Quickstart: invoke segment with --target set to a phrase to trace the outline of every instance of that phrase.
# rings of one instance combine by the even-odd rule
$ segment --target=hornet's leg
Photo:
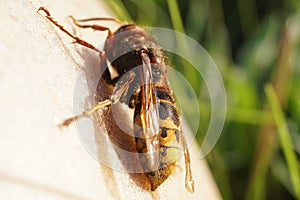
[[[101,31],[108,31],[108,36],[112,36],[113,35],[112,31],[108,27],[100,25],[95,24],[89,25],[90,24],[84,25],[78,23],[81,22],[96,20],[116,20],[112,18],[93,18],[81,20],[76,20],[73,16],[69,16],[71,20],[72,20],[75,25],[81,28],[90,28],[94,30]]]
[[[39,11],[41,10],[45,12],[46,16],[45,17],[56,26],[61,30],[67,34],[69,36],[75,40],[75,43],[77,43],[93,50],[99,53],[101,53],[101,51],[94,46],[88,42],[83,40],[80,38],[74,35],[67,30],[57,21],[52,17],[48,9],[44,7],[41,7],[37,10]]]
[[[112,104],[112,101],[109,99],[103,101],[98,103],[97,105],[92,108],[88,110],[86,110],[82,113],[79,115],[74,116],[65,120],[60,124],[57,126],[61,128],[68,126],[75,121],[85,117],[88,117],[95,112],[100,109],[110,105]]]
[[[83,22],[94,21],[98,20],[105,21],[113,21],[121,25],[123,24],[123,23],[114,18],[103,17],[99,17],[97,18],[93,18],[81,19],[77,19],[78,22]]]
[[[189,152],[185,139],[183,135],[183,133],[181,130],[181,137],[182,145],[184,153],[185,165],[186,170],[185,181],[185,186],[188,191],[192,193],[194,192],[194,180],[193,180],[191,168],[190,163],[190,156]]]
[[[124,77],[126,81],[121,84],[116,84],[116,87],[114,92],[110,99],[107,99],[98,103],[92,108],[87,110],[80,114],[73,117],[69,118],[65,120],[60,124],[58,125],[60,128],[65,127],[69,125],[73,122],[82,118],[87,117],[88,117],[100,109],[107,107],[113,104],[118,102],[122,95],[122,94],[126,93],[127,90],[131,82],[134,80],[135,76],[134,72],[128,72],[128,73],[124,75]]]

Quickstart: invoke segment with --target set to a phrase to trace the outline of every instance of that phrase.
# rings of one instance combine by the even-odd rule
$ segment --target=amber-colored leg
[[[77,19],[78,22],[82,22],[93,21],[101,20],[99,21],[112,21],[117,23],[121,25],[123,24],[123,23],[114,18],[102,17],[96,17],[98,18],[93,18],[81,19]]]
[[[89,21],[97,19],[101,20],[99,19],[105,20],[103,19],[110,20],[113,18],[93,18],[81,20],[76,20],[73,16],[69,16],[71,20],[72,20],[75,25],[81,28],[90,28],[94,30],[101,31],[108,31],[108,36],[111,36],[113,34],[111,30],[108,27],[95,24],[89,25],[90,24],[84,25],[77,23],[79,22]]]
[[[108,106],[112,104],[112,101],[109,99],[103,101],[98,103],[97,105],[90,109],[85,111],[79,115],[69,118],[65,120],[60,124],[58,126],[61,128],[68,126],[75,121],[85,117],[88,117],[95,112],[100,109]]]
[[[57,21],[52,17],[48,9],[44,7],[40,7],[38,10],[38,12],[40,11],[44,11],[46,15],[45,17],[56,26],[65,33],[75,40],[75,43],[77,43],[93,50],[97,52],[101,53],[101,51],[91,44],[89,42],[85,41],[74,35],[67,30]]]
[[[121,84],[117,84],[113,95],[112,95],[110,99],[107,99],[103,101],[98,103],[97,105],[90,109],[85,111],[79,115],[69,118],[65,120],[60,124],[58,125],[60,128],[65,127],[78,120],[85,117],[89,117],[91,115],[95,112],[103,108],[108,107],[113,104],[119,101],[119,100],[124,93],[126,93],[127,90],[131,82],[134,80],[135,76],[134,72],[128,72],[128,73],[124,75],[126,81]]]
[[[192,175],[192,173],[190,165],[190,156],[188,148],[184,137],[182,133],[181,135],[182,147],[183,147],[184,153],[185,165],[186,171],[185,182],[185,186],[188,191],[192,193],[194,192],[194,181]]]

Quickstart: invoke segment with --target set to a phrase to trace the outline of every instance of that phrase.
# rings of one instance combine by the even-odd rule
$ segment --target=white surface
[[[40,5],[46,6],[54,17],[70,29],[69,23],[65,18],[70,14],[80,18],[95,16],[108,16],[107,8],[95,0],[83,1],[79,0],[49,1],[18,1],[2,0],[0,10],[0,104],[0,199],[159,199],[172,199],[181,197],[183,199],[221,199],[204,161],[197,159],[199,152],[197,145],[193,145],[191,149],[192,159],[192,167],[195,180],[195,194],[189,194],[184,187],[184,169],[179,169],[154,193],[149,193],[136,186],[126,173],[117,172],[101,165],[93,159],[85,149],[78,138],[75,125],[62,131],[55,126],[63,119],[73,115],[73,95],[77,75],[85,68],[84,55],[90,53],[87,49],[71,44],[72,40],[52,25],[46,19],[36,12]],[[98,44],[104,39],[106,34],[90,31],[84,31],[84,38]],[[97,59],[94,59],[96,63],[91,64],[98,66]],[[94,78],[93,74],[89,74],[90,78]],[[86,95],[86,91],[82,91],[82,95]]]

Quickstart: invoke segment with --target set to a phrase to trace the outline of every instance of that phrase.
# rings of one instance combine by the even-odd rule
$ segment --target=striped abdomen
[[[155,87],[156,95],[158,100],[159,122],[159,157],[160,155],[158,166],[159,166],[159,170],[149,172],[148,168],[149,164],[149,160],[147,154],[149,150],[146,145],[146,140],[151,138],[138,137],[142,135],[142,128],[135,128],[136,141],[136,145],[137,149],[140,154],[141,164],[144,169],[147,176],[151,184],[151,189],[154,190],[167,179],[174,169],[181,153],[182,153],[182,149],[180,141],[181,136],[181,128],[179,114],[176,108],[175,101],[172,91],[168,88],[162,87]],[[135,127],[141,127],[140,121],[140,110],[141,106],[140,103],[137,103],[135,108],[134,119]]]

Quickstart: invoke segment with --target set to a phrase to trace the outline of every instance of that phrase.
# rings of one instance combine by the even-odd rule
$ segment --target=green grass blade
[[[116,14],[119,20],[124,21],[132,21],[132,20],[129,13],[128,14],[127,10],[123,4],[122,1],[118,0],[112,0],[114,1],[108,0],[103,1],[107,4],[114,13],[115,14]]]
[[[272,86],[268,84],[265,88],[265,92],[267,96],[267,99],[269,103],[276,123],[278,130],[278,134],[281,146],[283,150],[284,154],[287,164],[291,180],[293,187],[294,192],[297,199],[300,199],[300,185],[299,164],[295,153],[293,150],[293,145],[287,125],[285,120],[284,115],[280,107],[280,104],[277,98],[274,90]]]
[[[176,0],[167,0],[168,4],[168,6],[172,22],[173,26],[173,28],[177,31],[184,33],[185,33],[184,27],[181,19],[181,15],[180,14],[178,5]]]

